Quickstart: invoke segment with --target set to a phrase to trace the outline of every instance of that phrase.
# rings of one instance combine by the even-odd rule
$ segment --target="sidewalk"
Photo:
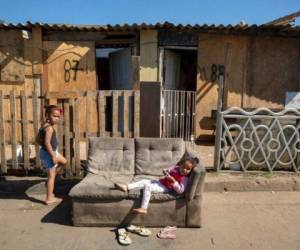
[[[0,232],[0,250],[12,249],[16,250],[39,249],[50,250],[97,249],[101,250],[120,249],[152,249],[187,249],[199,249],[208,250],[212,249],[245,250],[252,249],[271,250],[280,250],[284,249],[293,250],[300,249],[300,192],[224,192],[220,193],[208,192],[204,196],[203,219],[203,229],[177,229],[177,240],[158,240],[155,235],[160,230],[157,228],[151,229],[154,235],[149,238],[143,238],[136,235],[130,235],[133,241],[133,245],[126,247],[120,246],[115,239],[115,234],[111,232],[112,228],[96,228],[72,227],[70,219],[70,200],[66,199],[63,203],[56,206],[45,206],[37,201],[44,199],[44,195],[31,195],[27,197],[8,197],[0,199],[0,219],[1,223]]]

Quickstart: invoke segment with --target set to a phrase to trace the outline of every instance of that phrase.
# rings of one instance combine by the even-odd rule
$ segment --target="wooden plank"
[[[106,112],[105,114],[106,106],[106,98],[103,91],[100,91],[99,94],[98,105],[99,103],[99,119],[100,135],[101,137],[105,137],[106,133],[105,134],[106,124]]]
[[[33,112],[33,122],[34,134],[34,138],[36,138],[38,132],[39,126],[39,122],[40,118],[38,114],[38,97],[36,92],[33,92],[32,98]],[[37,142],[35,140],[34,145],[35,145],[36,163],[36,168],[40,169],[41,167],[41,162],[39,152],[39,146]]]
[[[123,127],[124,131],[124,135],[122,135],[126,138],[128,137],[128,133],[129,117],[129,95],[128,91],[124,91],[123,94],[123,98],[124,110],[123,108],[124,114],[124,123],[123,121],[124,129]]]
[[[139,137],[140,133],[140,91],[135,91],[134,94],[134,136],[135,138]]]
[[[110,90],[105,90],[103,92],[105,97],[106,96],[112,96],[112,95],[114,91]]]
[[[5,129],[3,115],[3,93],[1,89],[0,91],[0,132],[1,136],[0,137],[1,155],[1,169],[2,173],[7,173],[6,152],[5,151],[6,147],[5,136]]]
[[[139,90],[140,88],[140,57],[138,56],[133,56],[131,57],[132,73],[132,89],[135,90]]]
[[[64,118],[62,115],[61,118],[57,127],[58,128],[57,133],[58,131],[58,151],[63,153],[64,149],[64,140],[63,142],[64,135],[64,131],[63,127],[64,122]],[[57,106],[61,109],[63,109],[63,105],[62,102],[58,102]]]
[[[43,64],[48,66],[48,90],[62,93],[77,90],[95,90],[97,86],[95,64],[95,41],[83,42],[62,43],[61,41],[54,42],[48,41],[43,41],[43,48],[48,52]],[[58,96],[59,99],[66,99],[71,98],[71,96],[61,97],[63,96]],[[63,71],[65,67],[66,71]],[[72,96],[74,99],[76,96]]]
[[[89,148],[88,137],[90,137],[90,116],[91,112],[89,112],[91,109],[91,104],[90,99],[93,93],[92,91],[87,91],[86,96],[86,137],[85,135],[86,141],[86,152],[88,155]]]
[[[15,98],[15,92],[13,89],[10,93],[10,107],[11,125],[11,129],[12,147],[12,163],[13,169],[17,169],[18,165],[17,160],[17,140],[16,135],[17,137],[16,122],[16,117]]]
[[[70,124],[69,101],[66,101],[64,104],[64,130],[65,148],[65,155],[67,160],[66,169],[66,173],[67,177],[70,177],[72,175],[71,172],[71,162],[70,145]]]
[[[16,123],[18,124],[22,124],[23,121],[21,120],[23,119],[19,120],[21,119],[16,119]],[[27,124],[33,124],[33,120],[27,120]],[[10,125],[11,121],[12,120],[5,120],[4,118],[4,122],[7,123],[9,123]]]
[[[161,104],[161,88],[159,83],[155,82],[141,82],[141,90],[133,92],[133,113],[132,111],[133,119],[133,129],[134,133],[133,138],[137,132],[137,135],[143,137],[160,137],[160,126]],[[134,130],[138,129],[138,131]]]
[[[30,162],[29,161],[30,157],[28,137],[28,133],[27,109],[27,100],[25,95],[25,91],[21,91],[21,101],[22,119],[22,131],[23,151],[24,167],[27,172],[30,166]]]
[[[77,177],[81,176],[80,175],[81,166],[80,163],[80,129],[79,116],[80,100],[78,97],[76,100],[75,98],[74,115],[75,121],[74,125],[75,137],[75,149],[74,153],[75,163],[75,172]]]
[[[226,109],[228,105],[228,101],[229,83],[230,83],[232,78],[231,76],[232,60],[232,45],[231,43],[227,43],[226,45],[225,60],[224,84],[223,89],[224,87],[223,94],[223,99],[222,108],[225,109]]]
[[[75,102],[73,98],[71,98],[70,100],[69,98],[70,107],[72,111],[72,119],[70,125],[69,134],[70,146],[71,144],[70,155],[71,161],[70,163],[71,167],[71,171],[74,176],[76,173],[75,156],[75,151],[74,153],[75,145],[75,138],[72,136],[71,135],[75,129],[74,127],[76,123],[75,116]]]
[[[43,40],[48,41],[68,41],[66,42],[73,41],[95,41],[98,45],[98,41],[101,45],[101,41],[110,45],[113,43],[121,44],[124,43],[128,43],[130,40],[133,44],[133,38],[124,38],[122,39],[118,38],[104,39],[110,34],[116,36],[116,35],[125,36],[123,35],[134,37],[135,33],[131,31],[126,30],[124,33],[124,31],[116,32],[115,31],[111,32],[105,31],[105,35],[103,32],[88,31],[84,31],[84,35],[83,37],[82,32],[79,32],[75,30],[65,30],[61,31],[53,30],[45,30],[47,29],[43,30]],[[135,38],[134,43],[136,43],[136,39]]]
[[[223,99],[223,92],[224,80],[224,76],[220,74],[219,81],[218,97],[217,112],[216,132],[215,142],[214,167],[214,169],[217,171],[221,170],[220,169],[220,159],[221,153],[220,151],[221,147],[222,127],[222,117],[221,115]]]
[[[101,135],[100,130],[100,126],[101,126],[100,122],[101,118],[100,112],[101,108],[100,98],[101,99],[100,95],[100,91],[99,91],[97,96],[96,97],[96,103],[97,107],[96,111],[97,117],[97,133],[99,137]]]
[[[115,90],[114,92],[113,90],[113,111],[112,128],[112,136],[114,137],[118,137],[118,99],[119,91]]]
[[[68,91],[66,92],[47,92],[46,94],[46,98],[49,99],[63,99],[76,98],[81,94],[83,94],[76,91]]]

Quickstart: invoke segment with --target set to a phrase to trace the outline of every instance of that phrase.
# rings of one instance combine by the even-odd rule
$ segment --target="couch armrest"
[[[200,162],[193,170],[190,177],[191,178],[188,185],[185,196],[188,202],[192,200],[196,197],[202,194],[202,193],[204,189],[204,183],[206,172],[204,167]]]

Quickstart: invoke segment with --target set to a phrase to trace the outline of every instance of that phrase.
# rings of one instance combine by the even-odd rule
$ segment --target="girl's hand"
[[[165,177],[170,181],[174,183],[175,182],[176,182],[175,178],[172,176],[169,175]]]
[[[54,164],[57,164],[58,162],[58,160],[56,156],[52,157],[52,160]]]

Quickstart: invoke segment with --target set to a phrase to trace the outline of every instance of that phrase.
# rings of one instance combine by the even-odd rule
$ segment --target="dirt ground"
[[[113,228],[80,228],[71,226],[70,213],[70,200],[66,197],[64,202],[56,206],[45,206],[38,201],[44,197],[40,195],[19,197],[0,197],[0,250],[11,249],[17,250],[22,249],[61,249],[65,250],[72,249],[99,249],[103,250],[110,249],[187,249],[227,249],[231,250],[238,249],[259,249],[286,250],[300,249],[300,192],[226,192],[220,193],[210,192],[205,194],[203,216],[203,229],[178,229],[176,240],[159,240],[155,235],[160,228],[152,228],[153,236],[147,238],[143,238],[137,235],[131,235],[133,245],[126,247],[120,246],[115,239]]]

